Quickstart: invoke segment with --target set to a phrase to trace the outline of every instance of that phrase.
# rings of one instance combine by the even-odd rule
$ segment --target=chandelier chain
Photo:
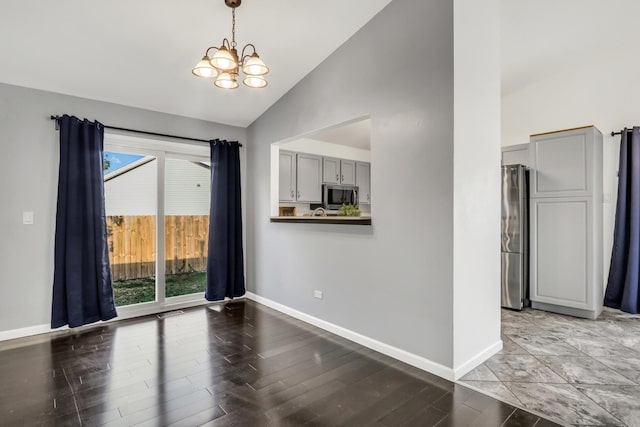
[[[235,7],[233,7],[232,10],[232,41],[231,45],[233,49],[234,48],[236,47],[235,34],[235,27],[236,23],[235,14]]]

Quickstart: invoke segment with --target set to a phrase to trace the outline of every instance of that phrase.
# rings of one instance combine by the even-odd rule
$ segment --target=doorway
[[[173,305],[191,305],[205,302],[207,253],[210,200],[210,168],[208,147],[105,134],[104,171],[105,199],[109,253],[115,300],[119,315],[152,313]]]

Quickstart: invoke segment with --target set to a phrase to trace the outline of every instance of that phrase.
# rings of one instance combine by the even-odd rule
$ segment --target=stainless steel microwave
[[[343,204],[348,205],[358,205],[358,186],[346,185],[323,184],[322,200],[323,208],[330,210],[338,210]]]

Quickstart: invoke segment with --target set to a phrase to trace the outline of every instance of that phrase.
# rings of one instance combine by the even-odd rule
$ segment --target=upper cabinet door
[[[327,157],[323,157],[323,183],[336,184],[340,183],[340,160],[335,158]]]
[[[291,202],[296,200],[296,154],[291,152],[280,151],[279,156],[279,200],[285,202]]]
[[[298,202],[311,203],[322,203],[322,157],[318,156],[301,153],[297,155],[297,190],[296,194]]]
[[[370,163],[362,162],[356,162],[356,184],[359,188],[359,196],[358,204],[371,204],[370,183]]]
[[[502,165],[509,165],[522,164],[530,168],[530,154],[529,150],[530,144],[528,143],[526,144],[522,144],[507,146],[502,147]]]
[[[355,185],[355,161],[351,160],[341,160],[341,176],[340,183],[344,185]]]
[[[596,182],[597,177],[594,173],[594,160],[600,156],[593,156],[596,143],[596,134],[600,132],[593,127],[578,129],[531,136],[530,150],[532,171],[531,176],[531,197],[535,198],[546,197],[573,197],[592,196],[599,186]]]

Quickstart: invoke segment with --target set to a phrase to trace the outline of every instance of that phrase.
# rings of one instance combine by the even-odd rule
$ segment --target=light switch
[[[31,211],[24,211],[23,214],[23,224],[27,225],[31,225],[34,224],[34,213]]]

